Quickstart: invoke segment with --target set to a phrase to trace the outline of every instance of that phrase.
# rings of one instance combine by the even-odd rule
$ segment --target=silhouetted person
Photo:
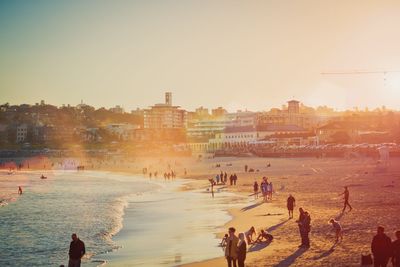
[[[255,181],[253,187],[255,199],[259,198],[258,197],[258,194],[259,186],[257,182],[258,181]]]
[[[68,267],[80,267],[81,265],[81,259],[85,253],[85,247],[84,242],[83,242],[79,239],[75,233],[73,233],[71,237],[72,239],[71,244],[70,242],[69,257],[69,262]]]
[[[302,247],[308,248],[310,247],[309,232],[310,234],[311,226],[311,218],[308,212],[307,211],[303,214],[305,215],[303,220],[302,222],[304,241],[304,246]]]
[[[247,248],[244,235],[245,234],[241,233],[238,235],[239,241],[238,246],[237,250],[238,250],[237,254],[238,263],[238,267],[242,267],[246,266],[244,264],[246,258],[246,254]]]
[[[245,168],[245,172],[249,171],[248,170],[248,165],[244,165],[246,166],[243,168]]]
[[[392,263],[394,267],[400,267],[400,231],[396,231],[395,235],[396,235],[397,240],[395,240],[392,244],[392,253],[393,251],[392,259]]]
[[[233,175],[233,184],[236,185],[237,179],[238,179],[236,173]]]
[[[350,212],[352,210],[352,206],[349,203],[349,193],[348,188],[347,186],[343,187],[345,188],[345,191],[341,194],[339,195],[344,195],[344,206],[342,212],[344,212],[347,206],[350,208]]]
[[[287,200],[287,207],[289,215],[289,219],[293,218],[293,212],[295,204],[295,198],[290,194]]]
[[[229,235],[227,240],[227,244],[225,248],[225,256],[227,260],[228,266],[229,267],[237,267],[236,263],[237,261],[237,246],[239,241],[238,237],[235,236],[235,228],[231,227],[229,229]]]
[[[299,247],[305,248],[309,248],[310,246],[309,234],[311,226],[310,227],[311,222],[311,218],[309,214],[301,208],[299,208],[299,212],[300,212],[299,218],[296,222],[298,223],[300,235],[301,235],[301,244]]]
[[[374,259],[374,267],[386,267],[391,256],[391,247],[392,249],[391,239],[384,233],[384,229],[381,225],[377,229],[377,233],[374,237],[371,244],[371,248]]]
[[[303,208],[300,207],[299,210],[299,217],[297,221],[296,222],[298,223],[299,231],[301,238],[301,245],[298,247],[302,247],[304,245],[304,241],[302,231],[302,225],[301,223],[304,219],[305,214]]]
[[[20,185],[18,188],[18,193],[20,196],[23,192],[22,193],[22,188]]]

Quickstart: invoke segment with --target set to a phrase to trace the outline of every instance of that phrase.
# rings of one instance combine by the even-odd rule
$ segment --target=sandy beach
[[[246,266],[359,266],[361,254],[370,254],[370,243],[378,225],[383,225],[389,237],[394,238],[394,231],[400,228],[398,216],[400,212],[400,159],[391,159],[387,167],[370,158],[339,159],[335,158],[308,158],[276,159],[247,157],[249,158],[220,158],[200,159],[196,158],[144,159],[136,159],[132,162],[116,162],[103,164],[101,168],[109,171],[139,173],[145,166],[150,171],[157,171],[162,174],[169,166],[176,171],[178,177],[195,179],[185,185],[186,189],[200,189],[205,191],[209,184],[208,179],[223,171],[229,174],[236,173],[238,177],[237,186],[225,186],[220,192],[232,192],[247,197],[246,203],[229,211],[233,219],[224,226],[213,229],[219,239],[225,234],[228,227],[232,226],[237,229],[237,233],[247,231],[251,226],[255,226],[257,232],[266,228],[275,238],[270,244],[248,246]],[[300,241],[296,220],[299,206],[311,213],[311,247],[307,250],[298,248]],[[252,185],[256,179],[259,183],[264,175],[274,184],[275,193],[272,201],[264,204],[260,199],[256,200],[251,195],[253,190]],[[334,247],[334,232],[328,222],[330,218],[339,219],[344,229],[344,240]],[[222,251],[215,243],[215,249],[219,250],[220,257],[204,261],[188,264],[183,266],[227,266]],[[344,186],[348,186],[350,191],[350,200],[354,210],[341,214],[343,200],[341,194]],[[294,219],[287,219],[286,200],[290,193],[296,198]],[[255,172],[245,172],[243,166],[247,164]],[[160,173],[156,179],[164,180]],[[201,251],[201,246],[194,249]],[[188,172],[184,176],[184,168]],[[210,193],[210,201],[213,201]]]

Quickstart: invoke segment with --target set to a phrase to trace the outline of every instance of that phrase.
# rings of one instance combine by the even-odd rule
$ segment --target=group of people
[[[270,200],[272,200],[273,188],[272,182],[269,182],[267,177],[263,176],[262,181],[259,186],[257,181],[254,182],[253,187],[253,188],[255,199],[258,199],[259,197],[259,191],[261,191],[263,197],[263,201],[266,202]]]
[[[263,242],[270,242],[273,240],[273,236],[265,230],[261,230],[258,236],[253,225],[247,232],[241,233],[237,236],[235,234],[236,229],[231,226],[228,230],[228,234],[225,235],[221,242],[221,246],[225,248],[225,256],[229,267],[244,267],[244,263],[246,258],[247,249],[247,245],[250,245]],[[257,236],[257,238],[252,238]]]
[[[214,183],[215,185],[222,184],[227,184],[228,180],[228,174],[226,172],[222,172],[221,170],[221,173],[216,175],[215,178]],[[229,182],[231,186],[234,185],[236,185],[238,177],[237,177],[236,173],[234,173],[229,176]]]
[[[373,238],[371,245],[371,250],[373,255],[374,267],[386,267],[391,258],[392,264],[395,267],[400,267],[400,231],[395,231],[396,240],[392,242],[390,238],[386,235],[384,231],[384,227],[378,226],[377,233]]]

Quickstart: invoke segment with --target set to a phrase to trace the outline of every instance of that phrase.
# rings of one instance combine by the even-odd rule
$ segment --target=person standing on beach
[[[349,202],[349,191],[347,186],[343,187],[345,188],[345,191],[341,194],[339,195],[344,195],[344,206],[342,212],[342,213],[345,212],[346,207],[348,206],[350,209],[349,211],[353,210],[352,209],[352,207]]]
[[[396,231],[395,233],[397,240],[395,240],[392,244],[392,253],[393,251],[392,259],[392,263],[394,267],[400,267],[400,231]]]
[[[230,184],[232,187],[233,183],[233,179],[234,179],[232,174],[231,173],[229,180],[230,180]]]
[[[233,176],[233,183],[235,186],[238,178],[236,174],[236,172]]]
[[[216,183],[219,184],[220,177],[217,173],[216,178]]]
[[[238,267],[242,267],[246,266],[244,264],[246,257],[247,248],[244,235],[245,234],[241,233],[238,235],[239,241],[238,246],[237,251],[238,249],[237,255],[238,253]]]
[[[237,267],[236,263],[237,261],[237,249],[239,240],[237,236],[235,234],[235,228],[231,227],[230,227],[228,232],[229,234],[227,241],[227,244],[225,248],[225,256],[227,260],[228,266],[229,267]]]
[[[259,186],[257,182],[258,181],[255,181],[253,187],[255,199],[258,199],[258,190]]]
[[[289,215],[289,219],[293,218],[293,212],[295,204],[295,198],[290,194],[287,200],[287,207]]]
[[[310,246],[309,234],[311,229],[311,219],[310,215],[306,210],[304,213],[304,218],[302,222],[301,221],[303,234],[304,243],[303,247],[305,248],[309,248]]]
[[[310,225],[311,219],[308,213],[303,210],[303,208],[299,208],[299,214],[300,212],[299,218],[296,222],[298,223],[300,235],[301,237],[301,245],[298,247],[309,247],[309,239]]]
[[[69,257],[69,262],[68,267],[80,267],[81,265],[81,259],[85,253],[85,247],[84,242],[79,239],[75,233],[73,233],[71,237],[72,239],[71,244],[70,242]]]
[[[265,177],[263,177],[263,182],[262,180],[260,187],[261,185],[261,190],[263,197],[263,201],[266,202],[267,200],[267,178]]]
[[[373,238],[371,245],[371,249],[373,256],[374,263],[374,267],[386,267],[388,263],[389,259],[392,255],[391,250],[392,250],[392,246],[391,239],[384,233],[384,229],[382,226],[378,226],[377,231],[377,233]]]
[[[20,185],[18,188],[18,194],[21,195],[22,195],[23,191],[22,193],[22,188]]]

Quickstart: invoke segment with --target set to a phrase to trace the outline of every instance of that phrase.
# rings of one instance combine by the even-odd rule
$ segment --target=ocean
[[[214,233],[230,218],[225,209],[240,204],[241,199],[227,192],[216,193],[214,200],[206,190],[185,191],[181,190],[186,180],[176,180],[168,182],[131,175],[106,172],[84,171],[55,171],[47,174],[48,179],[41,180],[38,173],[25,173],[28,181],[23,194],[18,200],[0,208],[0,266],[54,266],[67,265],[69,244],[72,233],[77,233],[80,239],[85,242],[87,255],[83,259],[82,266],[98,266],[102,264],[109,266],[174,266],[185,263],[198,261],[221,256],[222,252]]]

